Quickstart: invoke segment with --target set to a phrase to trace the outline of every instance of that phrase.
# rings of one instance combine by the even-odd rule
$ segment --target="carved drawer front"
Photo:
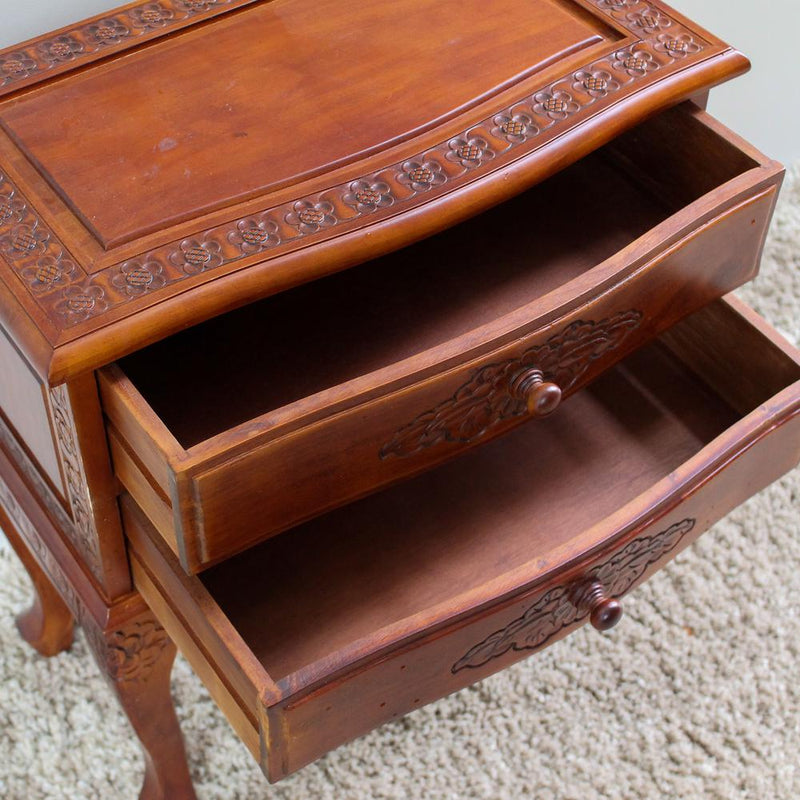
[[[195,573],[302,521],[449,460],[528,421],[562,414],[561,402],[675,322],[753,276],[782,171],[690,105],[653,120],[533,190],[470,221],[396,253],[226,315],[124,359],[100,373],[117,475],[189,571]],[[653,163],[653,151],[667,133],[679,144]],[[691,161],[700,150],[710,162],[702,172]]]
[[[624,595],[668,561],[724,514],[800,461],[800,355],[750,311],[734,301],[720,301],[691,316],[612,369],[538,426],[525,426],[449,464],[303,524],[196,576],[188,576],[132,498],[123,498],[126,532],[130,539],[135,584],[191,662],[271,780],[280,779],[351,738],[480,679],[558,640],[586,621],[604,631],[619,622]]]

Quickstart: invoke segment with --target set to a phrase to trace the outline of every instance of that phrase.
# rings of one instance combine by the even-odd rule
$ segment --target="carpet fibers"
[[[627,600],[625,622],[609,636],[584,629],[541,654],[345,746],[277,786],[270,787],[186,663],[178,658],[172,686],[200,800],[417,800],[482,800],[628,798],[742,798],[792,800],[800,796],[800,475],[798,469],[730,515]],[[13,800],[137,798],[143,766],[134,736],[91,660],[80,632],[71,651],[48,661],[21,643],[12,619],[30,600],[27,576],[8,549],[0,548],[0,799]],[[800,181],[797,170],[783,193],[759,280],[739,293],[796,343],[800,338]]]

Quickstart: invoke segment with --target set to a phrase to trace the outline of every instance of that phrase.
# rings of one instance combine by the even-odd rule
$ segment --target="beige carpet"
[[[200,798],[257,800],[490,799],[695,798],[795,800],[800,793],[800,474],[795,472],[735,512],[626,601],[627,619],[606,637],[587,629],[505,672],[415,713],[339,750],[276,787],[269,786],[185,662],[179,659],[174,676],[174,691]],[[21,568],[7,550],[0,550],[0,796],[5,800],[136,798],[143,768],[135,741],[79,637],[71,652],[50,660],[39,658],[19,641],[12,617],[28,603],[29,589]],[[785,190],[760,279],[741,294],[794,341],[800,340],[800,180]]]

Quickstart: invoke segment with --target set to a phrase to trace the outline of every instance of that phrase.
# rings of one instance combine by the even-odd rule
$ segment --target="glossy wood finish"
[[[755,161],[752,150],[702,112],[686,105],[642,126],[531,191],[479,218],[379,261],[269,299],[147,349],[100,373],[103,404],[111,423],[116,473],[191,572],[196,572],[302,520],[445,461],[526,421],[530,415],[519,377],[527,370],[540,370],[547,390],[568,397],[625,355],[694,310],[754,276],[782,171],[769,161]],[[667,129],[677,143],[660,146]],[[257,365],[253,360],[252,342],[259,342]],[[708,166],[695,170],[699,152]],[[657,164],[648,154],[659,147]]]
[[[573,3],[495,0],[490,14],[480,0],[396,0],[392,3],[345,0],[319,0],[312,4],[288,0],[275,0],[254,6],[212,27],[181,36],[168,46],[149,48],[23,97],[0,114],[0,123],[106,249],[310,177],[419,135],[553,63],[568,64],[573,54],[619,36]],[[41,125],[53,106],[63,109],[55,124]],[[451,38],[447,58],[442,58],[442,30]],[[136,86],[138,90],[120,93],[119,85]]]
[[[570,600],[580,614],[588,613],[591,625],[598,631],[606,631],[616,626],[622,618],[623,611],[621,602],[616,598],[611,596],[607,587],[600,581],[591,579],[577,586]]]
[[[800,354],[741,304],[721,301],[683,321],[655,344],[636,353],[564,404],[560,413],[512,433],[451,464],[299,527],[196,577],[188,577],[131,500],[124,503],[124,520],[132,542],[135,583],[174,637],[191,643],[186,651],[236,726],[252,745],[258,718],[262,766],[272,781],[290,773],[348,738],[481,678],[562,637],[590,615],[577,594],[587,580],[602,583],[608,598],[617,598],[653,572],[729,510],[800,461]],[[735,381],[704,370],[705,361],[734,359],[746,353],[745,376]]]
[[[176,0],[157,10],[134,7],[77,29],[73,44],[47,39],[0,54],[0,92],[0,193],[8,210],[0,232],[0,278],[12,301],[0,304],[0,319],[40,373],[54,383],[95,368],[198,321],[393,250],[473,216],[539,182],[645,118],[748,68],[744,57],[655,0],[655,23],[640,24],[635,12],[600,0],[505,0],[490,14],[477,2],[403,0],[402,4],[336,2],[309,5],[298,0],[221,4],[238,12],[218,15],[211,24],[190,27],[185,2]],[[47,77],[70,67],[46,66],[54,47],[77,66],[93,58],[101,39],[108,60],[56,80]],[[291,46],[270,46],[281,37],[293,38]],[[135,113],[145,121],[134,127],[125,122]],[[262,102],[252,103],[253,85]]]

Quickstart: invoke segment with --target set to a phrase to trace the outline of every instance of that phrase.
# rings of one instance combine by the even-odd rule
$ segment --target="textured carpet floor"
[[[274,788],[269,786],[185,662],[178,660],[172,684],[201,800],[257,800],[490,799],[695,798],[796,800],[800,791],[800,471],[796,471],[730,515],[626,601],[627,618],[607,637],[584,629],[538,656],[347,745]],[[0,549],[0,798],[7,800],[136,798],[143,768],[134,737],[90,659],[81,633],[71,651],[51,660],[41,659],[20,642],[12,618],[29,600],[28,580],[10,552]],[[740,294],[795,342],[800,341],[800,181],[797,171],[785,189],[759,280]]]

